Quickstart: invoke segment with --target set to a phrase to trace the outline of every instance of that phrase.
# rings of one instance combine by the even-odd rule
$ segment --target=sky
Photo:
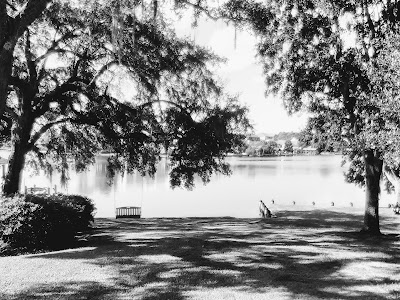
[[[226,63],[221,65],[216,71],[228,92],[232,94],[238,94],[241,102],[246,104],[249,108],[249,116],[256,133],[262,133],[275,134],[280,132],[299,131],[304,128],[307,120],[307,113],[300,113],[289,116],[285,110],[282,102],[278,97],[268,96],[265,95],[265,86],[261,63],[257,63],[256,52],[256,38],[246,31],[236,31],[236,47],[235,44],[235,28],[231,25],[227,25],[222,21],[217,22],[204,18],[200,19],[198,27],[194,28],[190,26],[192,20],[183,18],[176,27],[178,35],[189,36],[196,44],[207,47],[212,49],[214,53],[227,59]]]

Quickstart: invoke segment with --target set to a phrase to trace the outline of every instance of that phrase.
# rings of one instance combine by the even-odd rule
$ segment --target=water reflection
[[[242,163],[240,164],[232,164],[232,171],[243,176],[247,176],[254,177],[259,173],[261,172],[263,173],[267,173],[271,175],[276,175],[277,171],[276,165],[259,163],[257,164],[252,163],[250,164],[246,164]]]
[[[142,207],[143,217],[233,216],[238,217],[257,217],[258,200],[262,199],[271,206],[272,210],[283,209],[287,206],[293,206],[293,201],[301,208],[313,208],[312,202],[315,202],[315,208],[330,208],[331,202],[335,202],[335,207],[349,207],[352,201],[356,209],[364,206],[364,195],[362,190],[353,185],[344,182],[340,156],[294,157],[256,159],[246,158],[229,158],[233,173],[231,176],[214,175],[210,183],[204,186],[198,178],[194,190],[190,191],[180,188],[173,189],[169,188],[168,167],[167,161],[163,160],[158,164],[158,171],[154,178],[147,177],[143,178],[137,173],[116,177],[112,185],[107,184],[106,169],[106,163],[107,157],[99,156],[94,166],[87,171],[79,174],[71,172],[71,179],[65,192],[83,194],[95,200],[97,209],[97,217],[113,217],[115,207],[129,205]],[[48,179],[42,177],[30,177],[24,174],[24,184],[29,185],[35,184],[39,185],[50,184]],[[57,182],[57,178],[53,178],[53,184]],[[275,203],[271,205],[271,199],[275,199]],[[390,196],[384,195],[385,200]]]
[[[278,158],[274,160],[259,160],[247,159],[249,160],[241,159],[239,163],[233,162],[232,167],[233,171],[238,171],[243,175],[247,175],[253,177],[260,173],[267,173],[271,175],[275,175],[279,173],[301,173],[305,174],[318,173],[323,177],[327,177],[334,173],[339,165],[335,165],[330,163],[327,163],[320,159],[317,159],[319,163],[313,163],[312,161],[304,159],[294,160],[293,158],[287,159]],[[335,162],[338,160],[331,157]]]

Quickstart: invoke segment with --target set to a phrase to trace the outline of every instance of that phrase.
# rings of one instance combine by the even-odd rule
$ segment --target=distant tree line
[[[293,140],[291,139],[295,138],[299,140],[300,140],[301,134],[302,133],[296,132],[279,132],[279,133],[274,135],[273,139],[277,141],[278,140]]]
[[[300,132],[299,137],[300,146],[305,147],[309,146],[316,148],[317,153],[328,152],[341,152],[345,150],[344,145],[340,138],[336,138],[338,137],[333,135],[328,135],[324,129],[323,125],[319,126],[320,129],[318,130],[315,129],[315,123],[318,120],[311,118],[305,128]]]
[[[295,139],[299,140],[300,133],[296,132],[280,132],[272,137],[271,139],[266,138],[265,140],[261,140],[261,138],[252,136],[247,138],[247,144],[242,147],[240,153],[244,153],[248,155],[255,156],[253,155],[262,156],[272,156],[286,154],[293,154],[295,145],[293,144],[292,140]],[[284,141],[284,144],[277,142],[279,141]]]

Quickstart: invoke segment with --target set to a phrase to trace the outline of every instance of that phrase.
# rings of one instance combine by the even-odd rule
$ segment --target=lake
[[[74,194],[86,195],[94,200],[97,210],[96,217],[114,217],[115,206],[142,206],[142,217],[212,217],[221,216],[244,217],[258,217],[258,201],[262,199],[273,212],[289,209],[331,209],[331,202],[334,202],[334,208],[362,209],[364,205],[364,191],[355,185],[345,183],[341,163],[341,156],[322,156],[302,156],[263,158],[245,157],[231,157],[227,159],[233,171],[231,176],[214,175],[210,183],[205,186],[198,180],[195,188],[191,191],[180,188],[171,189],[168,180],[168,164],[164,158],[159,164],[158,171],[153,179],[148,177],[143,178],[137,174],[118,176],[112,185],[107,184],[106,171],[107,156],[98,156],[95,164],[88,171],[77,174],[72,171],[70,175],[71,179],[63,192]],[[51,186],[56,185],[60,192],[59,176],[54,176],[51,180],[42,176],[32,177],[24,173],[21,189],[26,185]],[[386,207],[394,196],[383,194],[380,205]]]

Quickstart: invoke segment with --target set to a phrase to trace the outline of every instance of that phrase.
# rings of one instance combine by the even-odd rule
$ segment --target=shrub
[[[70,246],[75,240],[77,233],[89,229],[93,220],[94,206],[91,200],[85,197],[74,195],[66,195],[58,194],[56,195],[38,195],[16,196],[12,198],[3,198],[0,204],[0,239],[3,243],[3,248],[22,249],[26,250],[53,249],[60,249]]]
[[[87,230],[93,221],[93,213],[95,209],[92,200],[86,197],[77,195],[71,195],[57,194],[52,196],[44,195],[27,195],[25,199],[28,202],[40,205],[47,210],[50,214],[71,224],[71,227],[77,232]]]
[[[23,198],[17,196],[13,198],[3,198],[0,205],[0,237],[3,243],[2,248],[36,248],[33,246],[39,242],[35,240],[36,235],[32,232],[36,230],[32,226],[35,221],[33,220],[37,218],[37,214],[40,208],[39,206],[29,202],[25,202]]]

